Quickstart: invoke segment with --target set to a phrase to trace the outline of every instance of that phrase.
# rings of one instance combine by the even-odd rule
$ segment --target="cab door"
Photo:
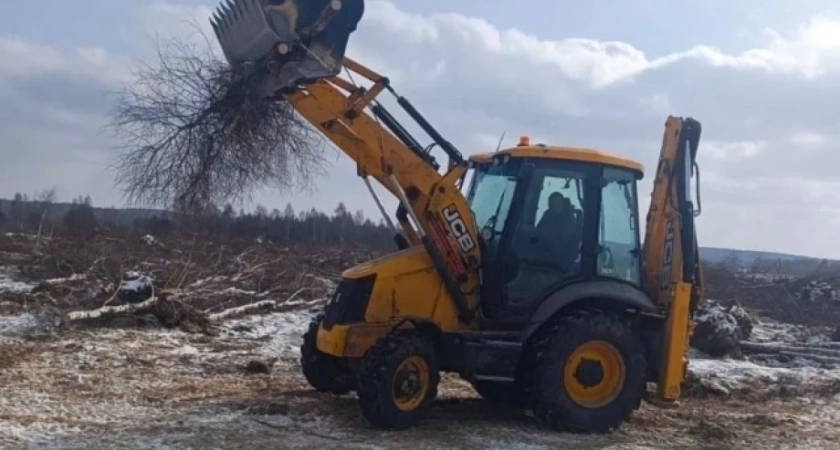
[[[598,217],[597,201],[599,196],[598,179],[600,175],[598,167],[578,162],[542,159],[531,160],[535,167],[529,182],[520,199],[513,199],[516,209],[512,209],[505,228],[506,232],[499,253],[503,260],[502,292],[503,320],[510,325],[520,325],[526,322],[533,311],[548,294],[566,284],[586,278],[594,272]]]

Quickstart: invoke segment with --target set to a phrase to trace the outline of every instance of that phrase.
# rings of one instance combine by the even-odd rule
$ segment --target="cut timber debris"
[[[153,296],[142,302],[125,304],[116,306],[104,306],[94,310],[84,311],[74,311],[67,314],[67,321],[91,320],[110,317],[122,314],[131,314],[151,307],[158,303],[166,295],[162,292],[160,296]]]
[[[326,302],[327,297],[318,297],[311,300],[298,300],[294,299],[307,288],[301,288],[284,301],[264,300],[230,308],[217,313],[201,312],[185,303],[188,298],[188,293],[172,290],[166,290],[139,303],[132,303],[116,306],[103,306],[97,309],[88,311],[75,311],[67,314],[67,322],[102,319],[123,315],[128,315],[149,312],[155,316],[164,326],[175,326],[180,325],[184,322],[189,322],[197,324],[203,328],[213,323],[217,323],[237,317],[258,312],[263,312],[310,308]]]
[[[155,236],[158,245],[147,245],[138,233],[111,233],[85,238],[56,236],[39,252],[31,252],[31,239],[12,237],[0,250],[16,256],[7,258],[17,264],[0,267],[0,314],[18,314],[52,308],[67,322],[92,326],[138,326],[191,327],[196,324],[210,325],[244,315],[311,309],[323,303],[334,291],[342,269],[374,257],[374,253],[353,245],[338,246],[306,243],[283,245],[268,241],[228,239],[202,235],[186,235]],[[2,286],[18,286],[22,288],[6,290]]]

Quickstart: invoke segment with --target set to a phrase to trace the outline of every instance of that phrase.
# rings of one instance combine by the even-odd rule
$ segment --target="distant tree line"
[[[99,222],[95,214],[90,196],[80,196],[72,200],[70,204],[60,204],[55,202],[56,192],[54,188],[39,192],[32,196],[17,192],[4,208],[0,208],[0,228],[8,231],[43,232],[47,229],[53,229],[58,226],[67,231],[82,233],[95,231],[99,226]],[[56,216],[56,208],[64,212],[60,216]]]
[[[784,258],[760,257],[745,259],[734,256],[730,256],[711,264],[718,268],[723,268],[730,271],[737,272],[773,275],[814,276],[836,275],[840,270],[840,261],[835,260],[812,258]]]
[[[365,216],[361,209],[352,214],[344,203],[340,202],[330,215],[312,208],[296,212],[290,203],[282,210],[276,209],[270,210],[260,204],[252,212],[236,211],[231,204],[220,210],[206,211],[199,215],[186,216],[150,210],[121,216],[109,214],[114,210],[94,207],[90,196],[79,196],[69,204],[55,202],[55,190],[49,190],[30,196],[19,193],[10,200],[0,205],[0,228],[6,231],[33,232],[60,229],[66,232],[81,234],[110,229],[128,229],[157,236],[163,236],[180,231],[196,231],[233,238],[248,239],[264,238],[277,243],[313,242],[342,244],[351,243],[376,248],[393,247],[393,233],[381,218],[377,223]]]
[[[344,244],[351,243],[369,247],[380,248],[386,246],[393,246],[393,233],[382,220],[377,223],[366,217],[361,209],[351,214],[343,202],[339,202],[332,215],[311,208],[296,213],[291,205],[287,204],[282,212],[276,208],[270,211],[263,206],[257,206],[253,212],[246,212],[240,209],[238,214],[230,204],[220,211],[210,211],[198,216],[192,216],[179,221],[155,216],[143,219],[136,219],[133,225],[135,229],[157,236],[163,236],[177,229],[187,229],[235,238],[244,238],[251,239],[264,238],[277,243],[291,243],[310,242]]]
[[[94,207],[90,196],[80,196],[68,203],[55,203],[55,188],[29,195],[18,193],[10,200],[0,200],[0,230],[39,233],[50,233],[57,229],[71,233],[82,234],[111,229],[131,230],[163,237],[172,233],[196,231],[224,237],[251,240],[261,238],[284,244],[310,242],[342,244],[351,243],[373,248],[394,249],[393,233],[381,219],[375,222],[365,216],[361,209],[352,214],[341,201],[330,215],[313,208],[297,211],[288,203],[282,211],[278,209],[269,210],[259,204],[252,212],[236,211],[230,204],[219,210],[211,210],[189,217],[166,211],[101,208]],[[806,276],[836,274],[840,269],[840,261],[821,259],[739,258],[733,255],[716,262],[705,262],[708,269],[719,267],[734,271],[771,274]]]

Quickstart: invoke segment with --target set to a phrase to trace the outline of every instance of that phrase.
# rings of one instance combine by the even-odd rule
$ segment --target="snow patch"
[[[27,313],[19,315],[9,316],[0,316],[0,338],[7,340],[10,338],[16,339],[29,336],[52,333],[60,329],[64,326],[64,321],[60,314],[48,309],[46,309],[41,312],[36,314]]]
[[[194,356],[198,356],[202,352],[195,347],[190,345],[184,345],[171,351],[171,353],[179,355]]]
[[[23,315],[11,316],[0,316],[0,336],[17,337],[25,335],[38,328],[39,324],[37,317],[31,314],[21,314]]]
[[[13,280],[11,277],[0,272],[0,294],[5,293],[19,293],[30,292],[34,288],[33,284]]]
[[[120,291],[128,291],[137,293],[149,288],[152,286],[152,281],[149,276],[131,271],[133,272],[126,272],[120,285]]]
[[[752,342],[763,343],[784,343],[789,344],[800,343],[817,344],[831,341],[829,336],[804,326],[781,322],[770,319],[763,318],[757,323],[756,323],[749,340]]]
[[[149,275],[134,271],[129,271],[124,274],[118,289],[118,298],[129,303],[136,303],[144,301],[150,298],[154,292],[153,281]]]
[[[826,300],[836,302],[840,299],[840,293],[837,292],[832,285],[827,282],[820,280],[811,280],[804,286],[803,286],[799,293],[799,297],[810,302],[816,302],[820,300]]]
[[[748,361],[728,359],[719,360],[709,359],[690,360],[689,367],[689,372],[698,378],[705,387],[721,394],[728,395],[734,392],[747,390],[754,391],[767,391],[791,389],[810,390],[819,390],[820,387],[833,385],[840,382],[840,371],[836,370],[822,369],[808,366],[791,368],[765,366]]]
[[[287,362],[296,360],[300,357],[299,348],[302,342],[302,338],[314,316],[313,312],[283,312],[257,316],[250,316],[243,318],[229,321],[222,325],[220,331],[221,336],[231,338],[245,338],[266,341],[260,348],[258,353],[266,357],[276,357]]]

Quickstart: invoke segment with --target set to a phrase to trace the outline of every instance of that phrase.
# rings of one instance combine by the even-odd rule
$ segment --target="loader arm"
[[[337,76],[312,82],[283,94],[286,100],[303,117],[357,164],[358,176],[372,177],[399,199],[407,214],[396,214],[412,245],[423,245],[440,273],[464,320],[470,320],[475,303],[467,300],[478,290],[480,258],[477,229],[469,206],[458,185],[467,169],[466,162],[456,148],[439,134],[404,97],[398,96],[389,84],[388,79],[345,56],[342,63],[348,74],[354,73],[374,83],[369,89],[354,84],[347,79]],[[377,100],[377,96],[386,90],[395,95],[398,103],[450,158],[449,170],[441,176],[436,161]]]
[[[703,284],[694,219],[700,213],[699,194],[698,189],[696,207],[691,194],[691,179],[693,174],[699,188],[699,171],[695,161],[702,127],[699,122],[691,118],[681,118],[671,116],[667,119],[647,217],[646,233],[643,248],[643,272],[644,288],[649,297],[665,312],[666,317],[662,341],[659,381],[659,399],[668,402],[676,401],[680,394],[680,384],[684,378],[687,361],[686,357],[691,326],[691,316],[702,296]]]
[[[287,102],[306,120],[357,164],[357,172],[371,188],[368,179],[372,177],[400,200],[397,216],[406,237],[397,240],[400,247],[423,245],[463,320],[467,322],[472,320],[478,290],[480,259],[478,233],[470,208],[458,185],[467,171],[467,164],[459,151],[448,141],[404,98],[395,92],[387,78],[345,56],[347,41],[364,13],[364,0],[225,0],[213,15],[211,23],[228,63],[250,79],[259,96]],[[432,138],[433,144],[424,148],[376,98],[385,91],[394,95],[399,105]],[[440,174],[438,164],[429,152],[433,145],[439,146],[450,158],[446,174]],[[356,76],[372,82],[370,89],[355,85]]]

